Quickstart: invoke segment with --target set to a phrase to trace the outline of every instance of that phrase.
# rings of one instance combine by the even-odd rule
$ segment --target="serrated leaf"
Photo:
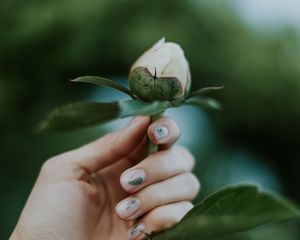
[[[224,86],[220,86],[218,87],[205,87],[192,92],[192,93],[189,94],[188,98],[195,96],[202,96],[202,95],[217,91],[218,91],[224,88]]]
[[[263,192],[254,186],[241,185],[239,186],[225,188],[213,194],[195,206],[183,219],[176,227],[156,237],[155,240],[212,240],[229,239],[239,239],[238,237],[234,238],[234,236],[260,226],[266,226],[290,220],[299,219],[300,215],[299,210],[292,204],[288,201],[268,193]]]
[[[116,82],[110,79],[105,78],[96,76],[82,76],[70,81],[77,82],[89,83],[94,84],[100,86],[109,87],[115,89],[124,93],[132,97],[133,97],[133,95],[130,90]]]
[[[186,105],[193,105],[203,107],[210,109],[217,110],[221,110],[222,108],[222,107],[221,103],[216,100],[212,98],[194,97],[193,97],[186,99],[187,100],[183,103]]]
[[[153,116],[163,112],[168,108],[171,107],[171,103],[167,101],[147,103],[139,100],[126,100],[128,101],[123,101],[119,102],[120,110],[121,108],[121,117],[126,117],[130,116],[139,115]]]
[[[70,104],[57,109],[50,113],[48,117],[42,122],[38,125],[37,131],[52,130],[72,130],[81,128],[94,126],[98,124],[104,123],[115,119],[119,117],[120,110],[118,104],[119,103],[106,103],[84,102],[80,102],[78,103]]]

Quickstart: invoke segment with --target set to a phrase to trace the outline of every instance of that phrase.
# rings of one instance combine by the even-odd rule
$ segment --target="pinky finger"
[[[141,240],[146,238],[145,234],[158,233],[166,230],[172,227],[178,223],[183,217],[193,206],[192,202],[185,201],[181,201],[183,202],[179,202],[161,206],[154,209],[148,213],[135,225],[128,232],[130,240]]]

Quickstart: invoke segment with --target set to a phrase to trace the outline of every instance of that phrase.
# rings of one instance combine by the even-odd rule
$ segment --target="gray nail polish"
[[[128,180],[128,184],[135,186],[142,184],[144,182],[144,178],[140,176],[138,177],[133,179],[129,181]]]
[[[117,207],[117,211],[119,215],[123,218],[127,218],[133,214],[139,209],[140,203],[141,203],[139,199],[136,198],[132,198],[126,201],[121,202]]]
[[[153,129],[156,140],[160,140],[166,138],[168,136],[169,132],[167,127],[163,126],[157,126],[159,127],[154,127],[154,129]]]
[[[126,206],[126,211],[128,211],[136,208],[139,204],[138,200],[134,198],[135,199],[131,199],[130,202],[129,200]]]
[[[123,174],[121,178],[121,182],[125,183],[125,185],[122,185],[128,190],[130,190],[144,183],[146,175],[145,171],[141,169],[132,169],[134,170],[127,171]]]
[[[129,237],[131,240],[136,238],[141,235],[141,232],[142,234],[145,227],[144,224],[139,224],[133,227],[133,228],[129,230]]]

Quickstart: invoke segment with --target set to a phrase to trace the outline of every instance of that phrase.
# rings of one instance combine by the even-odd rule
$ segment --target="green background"
[[[13,229],[43,162],[51,156],[79,146],[125,124],[124,120],[96,128],[63,134],[53,133],[33,134],[33,128],[51,109],[66,103],[87,99],[103,101],[127,98],[111,91],[84,84],[69,83],[69,79],[84,75],[97,75],[112,78],[125,85],[128,70],[137,57],[161,37],[177,42],[183,47],[190,64],[194,89],[214,85],[225,85],[224,90],[213,95],[225,105],[223,112],[216,112],[186,108],[168,111],[167,115],[175,117],[183,131],[181,143],[188,146],[197,157],[196,173],[202,182],[202,191],[198,199],[225,185],[243,182],[255,182],[267,190],[280,193],[299,204],[300,140],[300,45],[299,32],[288,26],[269,31],[259,30],[245,22],[232,6],[225,1],[169,0],[152,1],[128,0],[77,1],[73,0],[29,1],[2,0],[0,11],[0,156],[1,161],[0,174],[0,239],[7,239]],[[272,239],[297,240],[300,236],[295,223],[251,233],[251,239]]]

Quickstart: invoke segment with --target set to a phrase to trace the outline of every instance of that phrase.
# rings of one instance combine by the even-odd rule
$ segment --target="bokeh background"
[[[215,112],[188,108],[170,110],[166,113],[177,120],[183,132],[180,142],[190,148],[197,158],[196,173],[202,181],[202,191],[198,200],[220,187],[241,182],[250,182],[260,185],[263,189],[283,195],[300,205],[300,70],[299,66],[300,60],[300,3],[296,0],[228,0],[224,1],[198,0],[162,0],[152,1],[130,0],[94,0],[36,1],[2,0],[0,10],[0,157],[0,239],[7,239],[11,233],[43,162],[51,156],[79,146],[102,135],[106,132],[122,127],[128,120],[120,120],[100,127],[68,133],[53,133],[33,134],[34,127],[51,109],[66,103],[82,100],[109,101],[127,97],[112,91],[84,84],[69,83],[69,79],[84,75],[98,75],[111,78],[125,85],[129,67],[140,54],[163,36],[182,45],[190,62],[194,89],[210,85],[225,85],[224,90],[214,95],[224,104],[224,112]],[[299,224],[294,223],[249,233],[249,239],[299,240]]]

